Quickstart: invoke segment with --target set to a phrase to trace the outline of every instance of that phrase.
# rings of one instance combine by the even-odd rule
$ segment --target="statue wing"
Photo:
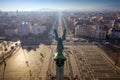
[[[54,30],[55,36],[55,40],[58,41],[58,37],[59,39],[58,34],[55,28]]]
[[[66,29],[64,29],[62,38],[64,42],[65,39],[66,41]]]

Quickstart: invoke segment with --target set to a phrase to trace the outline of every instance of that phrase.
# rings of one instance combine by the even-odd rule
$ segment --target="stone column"
[[[54,57],[54,61],[56,62],[56,80],[64,80],[64,61],[66,61],[66,58],[65,53],[59,54],[61,53],[56,53]]]
[[[56,70],[57,68],[56,72],[56,76],[57,80],[64,80],[64,67],[63,66],[61,67],[57,67]]]

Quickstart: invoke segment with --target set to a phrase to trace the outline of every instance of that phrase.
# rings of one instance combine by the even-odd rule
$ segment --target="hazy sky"
[[[39,10],[43,8],[57,9],[62,10],[68,9],[69,10],[74,10],[72,9],[79,10],[92,10],[107,9],[119,9],[120,5],[119,7],[120,3],[120,0],[0,0],[0,10],[5,11],[10,11],[23,10],[21,11]]]

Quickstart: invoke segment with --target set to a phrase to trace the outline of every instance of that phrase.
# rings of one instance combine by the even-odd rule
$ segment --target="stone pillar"
[[[64,80],[64,61],[66,61],[66,58],[65,53],[59,54],[61,53],[56,53],[54,57],[54,61],[56,62],[56,80]]]
[[[64,67],[57,67],[56,70],[56,76],[57,80],[64,80]]]

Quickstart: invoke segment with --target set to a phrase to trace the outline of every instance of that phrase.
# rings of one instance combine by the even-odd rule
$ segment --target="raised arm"
[[[63,41],[66,40],[66,29],[64,29],[62,39]]]
[[[55,36],[55,40],[58,41],[58,37],[59,39],[58,34],[55,28],[54,30]]]

